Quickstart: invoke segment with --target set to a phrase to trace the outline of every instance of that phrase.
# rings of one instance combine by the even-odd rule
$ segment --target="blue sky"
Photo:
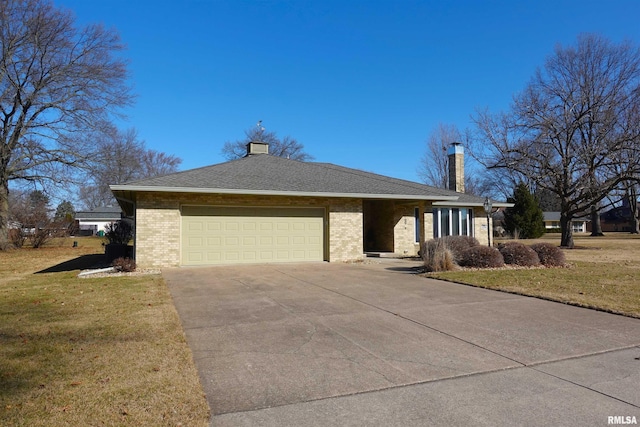
[[[478,107],[499,111],[508,108],[513,94],[521,90],[557,44],[572,44],[581,32],[597,32],[617,42],[627,39],[640,43],[640,1],[561,1],[378,1],[332,0],[328,1],[96,0],[54,0],[57,5],[72,9],[80,23],[101,22],[117,29],[128,48],[132,84],[137,97],[135,106],[127,110],[128,120],[120,124],[121,128],[135,127],[148,147],[183,158],[182,170],[223,162],[220,152],[224,142],[244,138],[244,130],[261,120],[265,129],[296,138],[317,161],[333,163],[415,181],[419,179],[416,171],[429,134],[440,122],[454,124],[463,129],[472,126],[470,117]]]

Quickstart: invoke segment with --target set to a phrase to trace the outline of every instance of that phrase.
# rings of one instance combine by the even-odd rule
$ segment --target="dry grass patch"
[[[26,249],[0,253],[0,348],[0,425],[32,426],[95,425],[207,425],[209,412],[176,311],[161,276],[77,279],[77,271],[34,273],[80,255],[91,255],[102,250],[99,240],[97,245],[53,247],[36,250]]]
[[[574,238],[578,249],[563,250],[570,268],[504,269],[429,273],[427,276],[493,289],[534,296],[581,306],[599,309],[640,318],[640,283],[638,277],[640,266],[640,236],[610,233],[606,236],[594,238],[583,236]],[[525,240],[521,242],[528,244],[544,241],[559,244],[559,237],[551,236],[545,239]]]
[[[28,247],[0,252],[0,285],[47,268],[65,261],[71,259],[83,256],[96,254],[104,252],[102,245],[103,239],[95,237],[81,237],[77,238],[60,238],[54,239],[47,243],[44,247],[36,249]],[[73,241],[78,243],[77,247],[73,248]]]

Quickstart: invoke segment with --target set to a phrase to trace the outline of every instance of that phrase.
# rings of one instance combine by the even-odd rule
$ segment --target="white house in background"
[[[79,235],[87,235],[91,236],[103,233],[105,232],[105,227],[121,219],[122,215],[122,209],[118,206],[116,207],[100,207],[87,211],[81,211],[76,213],[75,217],[79,230]]]
[[[551,212],[543,212],[543,219],[546,231],[560,229],[560,212],[549,211]],[[580,233],[587,232],[587,223],[591,221],[588,217],[579,217],[571,220],[572,231],[575,233]]]

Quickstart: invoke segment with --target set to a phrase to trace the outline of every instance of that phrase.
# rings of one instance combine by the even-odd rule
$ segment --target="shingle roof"
[[[460,202],[482,203],[483,199],[468,195],[413,182],[340,166],[328,163],[302,162],[270,155],[253,155],[239,159],[214,165],[110,187],[115,191],[170,191],[178,189],[182,191],[204,191],[232,193],[264,194],[273,193],[278,194],[289,193],[301,195],[323,194],[371,196],[403,196],[437,200],[456,200]]]
[[[561,213],[562,212],[556,211],[547,211],[543,212],[543,217],[544,221],[560,221]],[[577,216],[572,219],[574,220],[583,220],[590,221],[590,215],[583,215],[581,216]]]
[[[76,212],[75,219],[80,220],[117,220],[121,218],[122,208],[118,206],[116,207],[101,207],[95,208],[89,211],[82,211]]]

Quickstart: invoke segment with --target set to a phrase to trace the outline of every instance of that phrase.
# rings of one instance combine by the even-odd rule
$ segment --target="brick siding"
[[[360,260],[363,256],[362,203],[361,199],[339,199],[300,197],[268,196],[252,196],[141,192],[137,194],[135,251],[137,264],[141,267],[166,267],[179,266],[181,262],[181,218],[180,205],[246,206],[259,207],[323,207],[327,210],[328,224],[325,228],[325,235],[328,242],[325,259],[331,262]]]

